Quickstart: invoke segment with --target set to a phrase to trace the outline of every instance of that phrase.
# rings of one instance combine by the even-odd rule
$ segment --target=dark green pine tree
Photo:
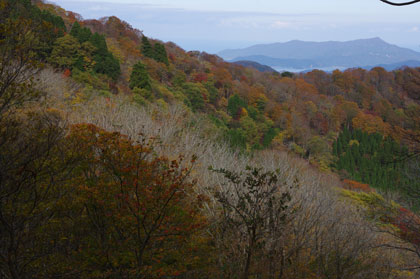
[[[81,27],[78,21],[75,21],[71,29],[70,34],[71,35],[76,38],[78,38],[79,35],[81,31]]]
[[[83,72],[84,71],[86,70],[84,68],[85,62],[82,56],[79,56],[73,65],[73,69],[75,68]]]
[[[115,81],[117,80],[121,73],[120,63],[119,62],[117,58],[114,57],[112,53],[108,52],[106,55],[101,58],[100,63],[102,64],[95,64],[95,68],[96,72],[105,74],[110,77]]]
[[[359,143],[360,143],[359,147],[361,152],[361,154],[365,154],[368,153],[368,140],[367,133],[365,133],[363,132],[360,139]]]
[[[85,42],[90,41],[91,37],[92,37],[92,33],[90,29],[85,27],[82,28],[78,22],[76,21],[73,25],[70,34],[71,35],[79,40],[80,43],[84,43]]]
[[[235,94],[233,96],[229,98],[228,103],[227,110],[230,115],[234,118],[236,118],[239,116],[240,110],[240,109],[244,107],[245,109],[247,106],[247,104],[239,95]]]
[[[265,148],[269,147],[273,140],[276,136],[278,134],[278,130],[273,127],[269,127],[271,128],[264,134],[262,142],[262,146]]]
[[[346,155],[347,158],[346,159],[347,162],[346,163],[348,167],[348,170],[352,177],[356,176],[355,175],[356,170],[355,167],[355,161],[351,152],[347,152]]]
[[[359,129],[355,130],[354,133],[353,138],[357,140],[359,142],[360,142],[362,138],[362,134],[363,132]]]
[[[219,98],[219,93],[216,87],[215,87],[213,82],[207,81],[204,85],[207,90],[208,91],[210,96],[209,97],[210,103],[216,105]]]
[[[183,85],[182,90],[183,88],[183,93],[187,96],[188,100],[184,102],[194,110],[192,111],[196,111],[201,110],[205,108],[205,101],[203,97],[203,93],[201,88],[196,84],[188,82]]]
[[[110,77],[114,80],[117,80],[121,73],[120,64],[118,60],[114,57],[112,53],[108,51],[107,44],[104,36],[99,34],[95,32],[90,38],[89,42],[91,42],[96,49],[94,53],[94,59],[95,63],[94,70],[95,72],[104,74]]]
[[[339,158],[338,163],[337,161],[336,166],[337,170],[341,170],[344,169],[343,162],[342,158]]]
[[[78,38],[81,44],[82,43],[89,41],[92,35],[92,33],[90,29],[85,27],[83,28],[82,28]]]
[[[341,156],[341,155],[343,152],[342,143],[340,139],[338,139],[337,142],[337,155],[340,156]]]
[[[66,31],[66,27],[63,19],[59,16],[52,14],[50,11],[46,10],[42,10],[40,15],[41,19],[52,24],[53,25],[55,29],[53,33],[56,38],[64,36]]]
[[[360,162],[361,158],[358,145],[357,144],[353,144],[351,147],[350,152],[351,150],[352,156],[354,159],[356,165],[357,163],[357,166]]]
[[[367,161],[365,157],[361,157],[360,160],[359,170],[361,179],[361,181],[368,181],[369,179],[369,174]]]
[[[166,64],[164,65],[169,65],[169,63],[166,50],[164,45],[160,43],[156,43],[154,46],[154,59],[159,62]]]
[[[349,158],[347,154],[345,154],[347,153],[343,154],[340,158],[342,169],[344,169],[348,171],[349,171],[350,167]]]
[[[339,142],[335,141],[333,143],[333,155],[336,157],[338,157],[339,153],[338,152],[338,143]]]
[[[151,90],[151,85],[149,76],[147,71],[144,65],[140,61],[134,65],[132,72],[130,77],[129,86],[131,89],[138,88],[142,89]]]
[[[342,135],[343,141],[347,143],[349,142],[351,138],[351,134],[349,130],[345,127],[343,130]]]
[[[97,55],[102,56],[106,56],[108,52],[108,50],[105,38],[104,36],[99,34],[96,32],[91,36],[90,41],[94,47],[95,45],[96,50],[94,54]]]
[[[146,36],[143,36],[142,39],[142,44],[141,48],[142,54],[146,57],[154,59],[155,55],[154,50],[151,45],[150,42]]]

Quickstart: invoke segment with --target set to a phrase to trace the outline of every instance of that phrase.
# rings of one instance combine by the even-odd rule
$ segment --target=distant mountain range
[[[410,67],[414,68],[416,67],[420,67],[420,61],[414,60],[407,60],[409,61],[405,61],[391,64],[381,64],[373,66],[370,66],[362,67],[369,70],[375,67],[383,67],[385,70],[390,71],[404,67]]]
[[[245,60],[241,60],[233,62],[234,63],[241,66],[253,68],[258,70],[261,72],[275,72],[277,71],[268,66],[261,64],[257,62]]]
[[[301,70],[337,68],[352,68],[356,67],[371,68],[380,65],[388,70],[392,70],[405,65],[413,67],[420,66],[420,53],[409,49],[396,46],[388,43],[379,38],[373,38],[342,42],[333,41],[323,42],[308,42],[295,40],[284,43],[263,44],[257,45],[242,49],[232,49],[219,52],[218,55],[227,60],[232,62],[243,61],[251,61],[272,67],[277,70],[282,69],[292,69]]]

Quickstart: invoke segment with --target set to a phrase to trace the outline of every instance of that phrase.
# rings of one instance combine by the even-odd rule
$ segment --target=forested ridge
[[[88,21],[77,14],[40,0],[0,0],[0,278],[377,278],[418,278],[420,266],[420,184],[420,68],[405,68],[391,72],[378,67],[371,70],[353,69],[328,73],[317,70],[303,74],[262,72],[224,61],[219,57],[202,52],[186,52],[176,45],[150,38],[114,16]]]

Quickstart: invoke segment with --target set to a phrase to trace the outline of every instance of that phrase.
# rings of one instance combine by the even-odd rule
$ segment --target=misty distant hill
[[[264,44],[256,45],[242,49],[232,49],[219,52],[218,55],[229,61],[247,60],[256,62],[276,68],[285,68],[306,69],[336,67],[343,67],[347,68],[360,67],[370,67],[374,65],[383,65],[396,64],[408,61],[420,61],[420,53],[409,49],[396,46],[388,43],[379,38],[373,38],[342,42],[333,41],[323,42],[308,42],[296,40],[283,43]]]
[[[391,71],[405,67],[409,67],[413,68],[420,67],[420,61],[414,60],[408,60],[410,61],[406,61],[390,64],[381,64],[373,66],[371,66],[363,67],[368,70],[369,70],[375,67],[381,67],[388,71]]]
[[[252,56],[240,57],[235,58],[229,61],[231,62],[246,61],[253,61],[260,64],[275,67],[293,68],[300,69],[309,67],[314,68],[319,67],[323,67],[323,65],[313,60],[307,59],[293,59],[275,58],[262,55],[250,55]]]
[[[262,72],[277,72],[274,69],[266,65],[261,64],[253,61],[243,60],[238,60],[240,61],[235,61],[232,63],[246,67],[254,68],[255,69]]]

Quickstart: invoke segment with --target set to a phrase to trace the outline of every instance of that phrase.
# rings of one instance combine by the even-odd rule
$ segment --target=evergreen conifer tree
[[[78,21],[75,21],[71,29],[70,34],[71,35],[76,38],[78,38],[79,35],[81,30],[81,27]]]
[[[139,61],[139,62],[134,65],[130,78],[129,87],[132,89],[137,88],[135,87],[142,89],[151,90],[151,85],[149,76],[147,71],[144,65]]]
[[[337,142],[337,155],[340,156],[342,155],[343,151],[341,138],[339,138]]]
[[[95,61],[94,70],[95,72],[104,74],[110,77],[114,80],[118,79],[121,73],[120,64],[117,58],[116,59],[112,53],[108,51],[107,44],[104,36],[99,34],[96,32],[90,37],[89,42],[95,47],[94,56],[94,63]]]
[[[333,155],[337,157],[338,157],[338,152],[337,145],[338,145],[337,141],[334,141],[333,144]]]
[[[160,43],[156,43],[154,47],[154,59],[159,62],[166,64],[164,65],[169,65],[169,63],[166,50],[164,45]]]
[[[108,50],[105,38],[103,35],[101,35],[96,32],[91,36],[90,41],[94,47],[95,45],[96,49],[95,54],[97,55],[104,56],[107,54]]]
[[[150,42],[146,36],[143,36],[142,39],[142,44],[141,48],[142,54],[146,57],[150,58],[154,58],[154,51]]]
[[[89,41],[92,36],[92,33],[90,29],[85,27],[83,28],[81,28],[77,37],[80,43],[83,43]]]
[[[229,97],[227,110],[230,115],[235,118],[238,117],[241,108],[246,108],[247,106],[246,102],[239,96],[239,95],[235,94],[230,98]]]

